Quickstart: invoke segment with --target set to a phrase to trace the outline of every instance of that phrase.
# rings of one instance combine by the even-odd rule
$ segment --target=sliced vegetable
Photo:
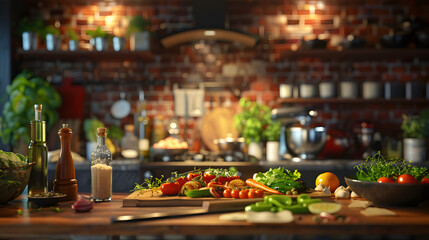
[[[251,187],[259,188],[267,192],[275,194],[283,195],[285,195],[277,190],[271,188],[262,183],[259,182],[253,179],[247,179],[246,182],[247,185]]]
[[[188,197],[195,198],[210,197],[212,196],[211,191],[210,189],[196,190],[190,190],[186,192],[186,196]]]
[[[309,211],[314,214],[319,214],[323,212],[324,212],[332,214],[337,212],[341,210],[341,204],[330,202],[322,202],[318,203],[314,203],[309,205],[308,208]]]
[[[297,197],[297,202],[300,204],[305,205],[303,204],[308,205],[314,203],[321,202],[322,200],[317,198],[313,198],[313,199],[309,196],[311,195],[306,194],[302,194]]]

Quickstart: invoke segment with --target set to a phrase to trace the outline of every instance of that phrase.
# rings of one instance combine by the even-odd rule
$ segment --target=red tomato
[[[163,194],[168,195],[176,195],[180,192],[181,188],[180,184],[177,182],[168,182],[170,183],[165,183],[161,184],[160,189]]]
[[[256,193],[258,198],[263,198],[264,196],[264,191],[260,189],[256,189],[255,192]]]
[[[239,198],[241,199],[245,199],[249,197],[249,190],[245,189],[240,191],[239,192]]]
[[[257,198],[256,190],[254,189],[250,189],[248,192],[248,198]]]
[[[188,180],[185,178],[181,178],[183,177],[176,179],[176,183],[177,182],[181,185],[179,186],[183,186]]]
[[[403,174],[398,177],[398,183],[403,184],[420,183],[411,175],[407,174]]]
[[[240,177],[238,176],[232,176],[227,178],[227,182],[229,182],[236,179],[240,179]]]
[[[421,181],[422,184],[429,184],[429,177],[424,177]]]
[[[226,198],[231,198],[232,197],[231,192],[232,192],[231,189],[227,188],[229,189],[225,189],[223,192],[223,196]]]
[[[241,190],[235,189],[231,191],[231,194],[232,198],[240,198],[240,191]]]
[[[200,174],[192,173],[188,173],[187,178],[188,182],[189,181],[195,178],[200,176]]]
[[[203,178],[204,182],[208,183],[212,181],[216,176],[214,175],[209,174],[211,173],[204,173]]]
[[[395,182],[391,179],[386,177],[381,177],[376,181],[379,183],[393,183]]]
[[[228,178],[226,177],[218,176],[218,180],[216,180],[222,184],[226,184],[224,183],[228,182]]]

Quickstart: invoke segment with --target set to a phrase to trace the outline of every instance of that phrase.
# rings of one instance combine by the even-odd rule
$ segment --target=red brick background
[[[75,62],[57,61],[25,61],[18,67],[29,69],[43,76],[51,76],[56,79],[66,76],[74,77],[78,82],[106,82],[122,79],[122,84],[85,85],[87,92],[87,101],[85,107],[85,117],[96,117],[108,124],[122,125],[132,121],[132,116],[122,120],[114,119],[109,112],[112,103],[119,98],[119,93],[123,88],[134,107],[138,97],[138,88],[144,89],[148,102],[149,116],[162,115],[172,118],[174,111],[172,90],[175,83],[182,84],[187,81],[189,76],[197,74],[206,82],[225,80],[237,83],[244,81],[250,82],[250,87],[241,95],[266,104],[271,107],[278,106],[279,84],[284,83],[317,82],[332,80],[338,83],[345,79],[354,80],[360,84],[365,80],[386,81],[420,81],[429,82],[427,74],[429,67],[428,60],[415,58],[409,59],[394,58],[382,60],[358,60],[351,59],[331,60],[316,56],[292,60],[281,56],[284,52],[299,46],[301,39],[309,34],[323,35],[330,39],[328,49],[335,49],[340,41],[348,34],[355,34],[367,40],[367,48],[379,48],[379,40],[390,28],[410,16],[417,16],[429,21],[429,1],[417,0],[396,1],[382,0],[330,0],[318,1],[284,0],[228,0],[228,20],[231,28],[260,36],[262,41],[254,48],[248,49],[230,44],[213,44],[221,52],[216,53],[214,63],[206,61],[206,55],[198,53],[191,45],[184,45],[164,50],[159,43],[159,37],[191,27],[193,22],[191,0],[179,0],[139,1],[123,0],[114,2],[93,0],[81,1],[45,1],[38,3],[27,1],[29,11],[23,14],[27,16],[41,16],[46,23],[54,24],[58,20],[61,24],[60,30],[63,34],[68,26],[75,29],[81,37],[80,48],[88,49],[89,37],[85,32],[98,26],[111,33],[123,35],[125,28],[123,19],[137,14],[149,18],[153,25],[152,51],[153,59],[143,60],[117,61],[113,58],[94,62],[89,60]],[[365,120],[372,121],[383,134],[398,137],[400,133],[399,125],[403,113],[415,113],[428,105],[423,103],[365,103],[358,104],[336,103],[316,103],[300,104],[317,108],[320,112],[320,116],[329,128],[339,128],[349,131],[354,121]],[[227,63],[252,64],[256,59],[266,65],[263,71],[229,77],[222,76],[222,67]],[[229,91],[222,91],[221,96],[233,100],[233,109],[237,108],[237,100]],[[220,93],[206,91],[205,106],[209,109],[211,96],[216,96]],[[198,117],[189,121],[190,128],[189,135],[193,136],[192,127],[197,125]],[[66,49],[66,37],[61,48]]]

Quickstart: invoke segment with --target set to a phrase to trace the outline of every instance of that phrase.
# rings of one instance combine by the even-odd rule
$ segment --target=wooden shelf
[[[84,50],[72,51],[58,51],[36,50],[25,51],[20,48],[16,53],[24,60],[37,60],[54,61],[58,60],[65,61],[85,61],[89,60],[96,61],[112,61],[135,60],[148,62],[153,60],[153,54],[149,51],[88,51]]]
[[[321,98],[287,98],[283,99],[278,99],[277,102],[278,104],[297,103],[309,104],[316,103],[331,104],[329,103],[340,104],[395,104],[428,104],[429,100],[420,98],[416,99],[406,100],[408,99],[366,99],[358,98],[354,99],[332,98],[325,98],[327,99]]]
[[[381,60],[385,59],[388,60],[394,58],[406,59],[407,58],[412,58],[429,59],[429,49],[403,48],[405,49],[350,49],[341,51],[335,50],[318,49],[310,50],[299,50],[295,51],[289,50],[282,52],[281,58],[286,60],[290,60],[306,58],[316,58],[338,60],[344,59],[355,60]]]

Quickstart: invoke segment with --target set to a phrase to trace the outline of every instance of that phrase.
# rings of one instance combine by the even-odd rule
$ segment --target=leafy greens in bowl
[[[0,204],[6,203],[13,200],[21,194],[25,188],[29,180],[30,175],[32,166],[32,163],[28,164],[27,162],[27,158],[19,154],[15,154],[11,152],[5,152],[1,150],[0,151]]]
[[[353,176],[345,177],[345,180],[348,186],[356,193],[360,196],[377,205],[388,206],[413,206],[426,201],[429,200],[429,184],[420,183],[421,180],[429,175],[429,171],[424,167],[420,167],[412,165],[403,159],[398,158],[394,159],[385,159],[379,152],[368,157],[365,163],[355,166],[357,173]],[[419,183],[396,183],[399,176],[404,174],[412,175]],[[392,179],[393,183],[376,182],[381,177]]]

